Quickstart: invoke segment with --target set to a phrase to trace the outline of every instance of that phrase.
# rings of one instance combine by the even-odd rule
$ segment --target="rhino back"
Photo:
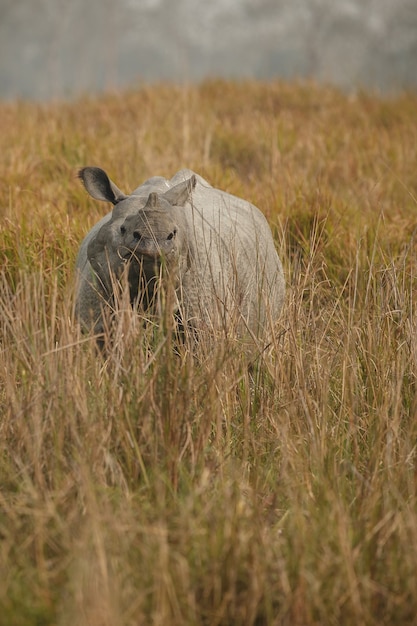
[[[216,316],[233,315],[238,309],[243,321],[257,334],[260,326],[265,326],[267,316],[276,319],[282,306],[285,290],[282,266],[275,247],[271,231],[266,219],[259,209],[250,203],[235,196],[211,187],[204,179],[200,179],[193,193],[192,202],[186,209],[186,218],[189,237],[194,253],[194,271],[186,277],[185,297],[189,304],[189,316],[197,318]]]

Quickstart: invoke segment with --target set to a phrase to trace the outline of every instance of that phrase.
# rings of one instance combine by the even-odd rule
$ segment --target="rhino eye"
[[[170,233],[167,237],[167,240],[172,240],[176,235],[177,231],[175,228],[174,231]]]
[[[123,236],[126,232],[126,228],[123,224],[120,228],[120,231]]]

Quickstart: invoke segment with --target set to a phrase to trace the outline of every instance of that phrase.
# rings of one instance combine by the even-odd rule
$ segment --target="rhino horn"
[[[193,191],[196,185],[197,180],[195,175],[192,175],[190,178],[176,185],[164,193],[163,197],[173,206],[184,206],[190,198]]]
[[[144,208],[155,208],[160,204],[158,194],[155,192],[151,192],[148,197],[148,199]]]
[[[109,178],[105,171],[97,167],[84,167],[79,171],[78,176],[82,181],[89,194],[95,199],[110,202],[114,205],[127,197]]]

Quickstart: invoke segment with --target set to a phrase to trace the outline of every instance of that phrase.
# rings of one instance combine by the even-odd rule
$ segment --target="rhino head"
[[[185,204],[189,201],[196,182],[195,175],[163,193],[152,192],[146,197],[135,195],[126,195],[110,180],[105,172],[99,168],[86,167],[82,169],[79,175],[90,195],[96,199],[108,201],[114,205],[111,217],[99,230],[87,247],[87,258],[108,295],[112,295],[113,277],[119,278],[127,271],[131,303],[141,300],[146,309],[153,300],[154,287],[161,273],[162,266],[175,279],[188,268],[190,252],[183,215]]]

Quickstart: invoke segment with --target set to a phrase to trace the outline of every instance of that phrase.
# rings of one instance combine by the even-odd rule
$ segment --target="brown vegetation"
[[[415,310],[417,183],[417,97],[405,94],[389,100],[364,94],[353,97],[309,84],[212,82],[193,87],[158,86],[69,103],[42,105],[21,103],[0,105],[0,477],[0,624],[105,626],[206,624],[211,625],[415,624],[417,612],[417,363]],[[134,315],[122,315],[116,342],[107,362],[97,356],[93,339],[81,336],[73,320],[73,266],[79,242],[106,209],[89,198],[75,178],[78,167],[89,164],[102,166],[127,191],[156,173],[170,177],[181,167],[192,167],[216,186],[246,198],[261,208],[270,222],[286,272],[288,288],[286,304],[269,353],[258,358],[249,372],[239,348],[222,343],[202,359],[173,352],[169,323],[144,329]]]

